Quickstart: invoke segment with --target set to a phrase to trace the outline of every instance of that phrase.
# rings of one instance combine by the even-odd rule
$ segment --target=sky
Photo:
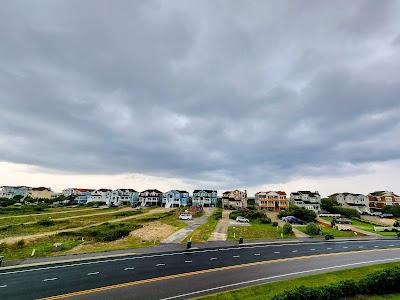
[[[56,192],[69,187],[159,189],[163,191],[177,189],[213,188],[221,191],[234,188],[247,189],[250,194],[264,190],[280,189],[288,192],[307,189],[327,195],[336,192],[368,193],[375,190],[400,190],[400,1],[189,1],[119,1],[39,0],[33,1],[5,0],[0,3],[0,185],[51,186]]]

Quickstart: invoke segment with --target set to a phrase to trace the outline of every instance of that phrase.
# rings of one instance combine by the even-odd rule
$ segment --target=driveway
[[[198,218],[192,219],[194,220],[185,221],[183,221],[187,223],[187,226],[179,230],[167,238],[161,241],[161,243],[181,243],[182,240],[191,233],[198,227],[206,222],[208,218],[212,213],[214,209],[215,208],[204,208],[204,215]]]
[[[229,215],[231,211],[229,210],[223,210],[222,215],[222,217],[217,224],[215,229],[213,233],[211,235],[209,239],[209,241],[225,241],[227,238],[227,233],[229,225]]]

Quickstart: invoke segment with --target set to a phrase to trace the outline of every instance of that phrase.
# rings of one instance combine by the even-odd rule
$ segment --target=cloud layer
[[[198,182],[214,182],[220,186],[241,186],[283,182],[304,176],[361,174],[366,163],[382,163],[400,158],[400,4],[395,1],[338,1],[334,2],[304,1],[280,1],[274,4],[258,1],[248,2],[216,1],[37,1],[33,4],[23,1],[4,1],[0,10],[0,161],[27,164],[65,172],[92,174],[124,174],[131,173],[174,178]]]

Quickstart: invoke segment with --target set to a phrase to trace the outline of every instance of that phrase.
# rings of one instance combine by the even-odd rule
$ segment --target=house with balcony
[[[265,192],[257,192],[255,195],[255,205],[257,209],[270,211],[274,211],[278,212],[281,210],[287,209],[289,206],[289,200],[288,200],[285,192],[281,191],[267,191]]]
[[[102,189],[98,189],[91,192],[90,195],[88,195],[86,203],[95,202],[101,202],[107,205],[110,205],[111,197],[112,190],[103,188]]]
[[[0,198],[6,198],[11,199],[15,197],[16,196],[26,197],[31,189],[30,187],[24,186],[1,186],[0,189]]]
[[[345,192],[343,193],[336,193],[329,196],[329,198],[331,198],[335,200],[342,206],[346,208],[351,208],[356,210],[361,213],[365,213],[363,212],[369,213],[370,211],[369,205],[369,201],[367,196],[362,194],[357,194]]]
[[[247,191],[234,190],[232,191],[227,191],[222,194],[222,207],[226,209],[233,208],[238,209],[242,209],[247,207]]]
[[[217,205],[217,198],[218,200],[217,191],[215,190],[194,190],[193,192],[192,201],[192,205],[196,206],[211,207],[216,207]]]
[[[160,191],[156,189],[149,189],[140,193],[138,198],[139,200],[139,204],[144,207],[145,206],[161,206],[162,202],[163,193]]]
[[[74,202],[75,201],[80,205],[85,205],[87,202],[88,198],[94,190],[95,189],[77,188],[70,188],[62,190],[62,194],[66,197],[73,196],[75,196]]]
[[[294,205],[305,208],[309,210],[313,210],[314,212],[319,213],[321,210],[321,197],[318,191],[313,192],[309,191],[299,191],[297,192],[292,192],[290,195],[290,202],[289,200],[290,205]]]
[[[132,189],[116,189],[118,190],[113,190],[111,194],[111,203],[118,206],[121,205],[129,205],[135,208],[138,204],[138,198],[139,194],[136,190]]]
[[[371,211],[378,211],[382,210],[385,206],[390,205],[399,205],[400,203],[400,196],[390,191],[375,191],[377,192],[370,193],[368,196],[369,207]]]
[[[189,202],[189,198],[190,198],[189,194],[187,191],[179,190],[171,190],[163,194],[162,205],[168,208],[170,207],[174,207],[187,206]]]

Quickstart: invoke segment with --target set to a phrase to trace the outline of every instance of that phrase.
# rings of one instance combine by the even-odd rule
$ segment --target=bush
[[[132,216],[140,214],[144,213],[143,212],[142,210],[135,210],[131,211],[125,211],[114,214],[114,216],[123,217]]]
[[[293,216],[298,218],[306,222],[315,222],[317,217],[315,212],[311,210],[307,210],[307,209],[292,205],[288,209],[280,211],[278,215],[279,219],[280,218],[288,216]]]
[[[17,244],[15,244],[17,249],[19,249],[23,248],[25,244],[25,240],[23,239],[20,240],[15,243]]]
[[[37,224],[41,226],[52,226],[56,223],[52,220],[48,219],[44,219],[37,222]]]
[[[216,220],[218,220],[222,218],[222,210],[219,209],[213,213],[213,218]]]
[[[325,198],[321,200],[321,208],[331,213],[338,214],[340,214],[348,218],[359,218],[360,216],[360,212],[355,209],[341,207],[337,201],[331,198]]]
[[[274,221],[274,223],[273,221],[271,225],[275,227],[278,226],[278,222]]]
[[[388,213],[393,214],[394,217],[400,217],[400,206],[398,205],[388,205],[384,207],[382,211],[384,213]]]
[[[283,234],[288,235],[292,233],[293,232],[292,229],[292,225],[288,223],[285,223],[283,227]]]
[[[305,232],[306,230],[306,234],[311,235],[319,235],[321,233],[321,229],[320,228],[317,224],[313,223],[309,223],[306,227]]]
[[[264,215],[263,217],[259,219],[260,221],[260,223],[265,224],[269,224],[271,223],[271,219]]]
[[[235,219],[239,216],[245,217],[246,218],[250,220],[254,220],[261,219],[266,217],[264,213],[260,211],[254,210],[241,209],[241,210],[234,211],[230,213],[229,218],[231,219]]]

